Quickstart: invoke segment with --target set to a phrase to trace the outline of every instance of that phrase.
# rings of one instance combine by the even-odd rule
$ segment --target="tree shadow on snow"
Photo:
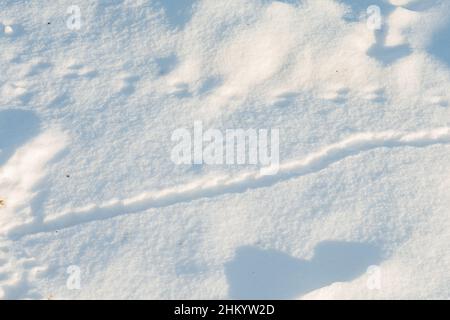
[[[335,282],[350,281],[364,274],[369,266],[377,264],[381,261],[381,253],[378,248],[368,244],[345,242],[325,241],[317,245],[312,259],[308,261],[294,258],[282,252],[274,250],[263,250],[257,247],[245,246],[237,249],[234,259],[225,265],[225,270],[229,286],[229,294],[231,299],[288,299],[300,296],[320,288],[330,285]]]
[[[17,148],[24,144],[28,140],[32,138],[38,134],[40,126],[38,117],[33,112],[19,109],[9,109],[0,111],[0,166],[4,164],[13,154]]]

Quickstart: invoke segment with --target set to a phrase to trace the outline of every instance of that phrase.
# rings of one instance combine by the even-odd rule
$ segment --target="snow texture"
[[[0,0],[0,299],[450,299],[450,1],[443,0],[110,0],[48,1]],[[280,170],[274,175],[264,175],[253,165],[178,165],[171,161],[172,133],[178,128],[192,128],[196,120],[213,129],[278,129],[280,133]],[[378,7],[382,23],[378,29],[371,26],[373,9]],[[80,26],[73,17],[79,8]]]

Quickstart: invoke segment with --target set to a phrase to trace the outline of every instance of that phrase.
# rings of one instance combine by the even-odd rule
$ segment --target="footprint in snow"
[[[10,300],[15,299],[40,299],[42,297],[33,285],[36,280],[42,279],[47,269],[47,266],[40,266],[36,259],[29,257],[25,252],[12,250],[8,249],[13,246],[9,241],[3,238],[0,238],[0,299],[6,299]]]
[[[444,107],[444,108],[449,106],[449,102],[447,98],[443,96],[439,95],[435,95],[437,96],[432,96],[432,97],[428,99],[429,103],[434,106],[439,107]]]
[[[337,104],[344,104],[348,101],[349,97],[350,89],[345,87],[338,87],[336,88],[331,90],[326,93],[323,97],[324,99]]]
[[[287,92],[284,92],[275,96],[272,103],[274,106],[281,107],[285,107],[294,102],[296,99],[300,94],[299,92],[289,91],[285,91]]]
[[[189,84],[185,83],[176,83],[170,92],[170,94],[180,99],[182,99],[192,97],[192,93],[190,91]]]
[[[72,64],[67,68],[67,72],[63,75],[63,78],[68,79],[77,79],[82,78],[91,79],[95,78],[98,74],[97,70],[92,69],[81,64]]]
[[[52,64],[47,62],[38,62],[40,63],[36,63],[31,66],[27,76],[34,76],[38,75],[52,67]]]
[[[122,75],[120,82],[121,81],[119,93],[126,96],[132,95],[135,91],[137,82],[140,80],[139,76],[131,75]]]
[[[369,87],[364,90],[364,93],[363,98],[368,101],[375,103],[380,104],[386,101],[386,95],[385,90],[384,88],[374,87]]]

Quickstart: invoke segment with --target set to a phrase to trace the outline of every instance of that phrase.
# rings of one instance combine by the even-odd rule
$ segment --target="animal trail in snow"
[[[252,189],[267,187],[286,180],[320,171],[348,157],[357,155],[362,152],[380,148],[414,147],[419,148],[439,144],[450,144],[450,127],[409,133],[390,131],[375,133],[371,132],[358,134],[336,143],[329,145],[298,160],[292,160],[281,165],[277,174],[272,176],[263,175],[257,171],[244,173],[234,176],[224,176],[208,177],[182,185],[177,186],[157,192],[146,192],[128,199],[115,199],[99,204],[91,204],[83,208],[69,209],[63,212],[60,216],[40,222],[27,223],[10,230],[9,235],[13,238],[19,238],[28,234],[54,231],[98,220],[103,220],[122,215],[144,211],[153,208],[165,207],[181,203],[189,202],[204,198],[218,197],[227,194],[242,193]]]

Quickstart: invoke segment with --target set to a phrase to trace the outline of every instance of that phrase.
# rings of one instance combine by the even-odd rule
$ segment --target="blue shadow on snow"
[[[350,281],[364,274],[369,266],[375,265],[381,261],[381,253],[377,247],[367,244],[348,242],[324,241],[317,245],[312,259],[308,261],[295,258],[277,250],[264,250],[251,246],[245,246],[237,249],[234,259],[225,265],[225,271],[229,286],[229,298],[234,299],[289,299],[300,296],[317,289],[330,285],[335,282]]]
[[[38,117],[33,112],[19,109],[0,110],[0,165],[2,165],[10,158],[17,148],[24,144],[28,140],[38,134],[40,126]]]

